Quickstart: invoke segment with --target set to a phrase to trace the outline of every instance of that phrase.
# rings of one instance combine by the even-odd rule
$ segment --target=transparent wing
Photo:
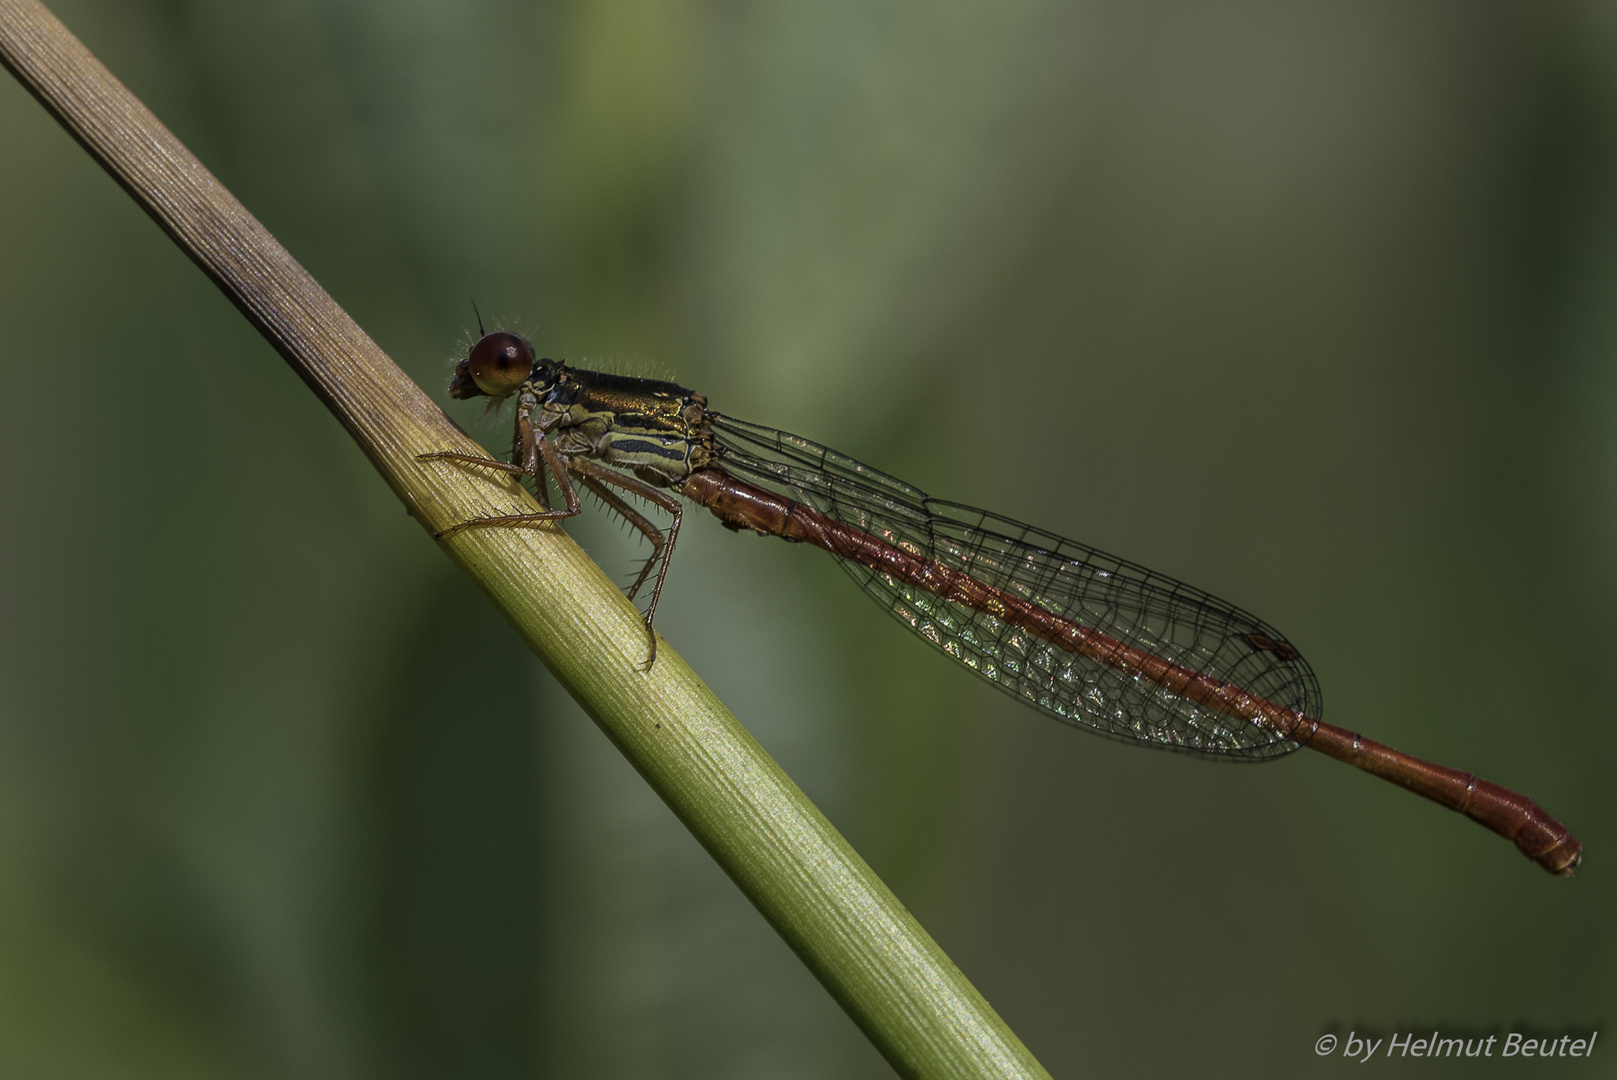
[[[1064,618],[1308,717],[1321,719],[1321,695],[1312,669],[1273,627],[1240,609],[1186,584],[1084,545],[986,511],[931,498],[918,489],[807,439],[709,412],[722,466],[732,476],[805,504],[840,522],[1010,593]],[[868,593],[924,639],[1004,691],[1063,722],[1119,739],[1225,759],[1267,760],[1299,746],[1285,734],[1192,701],[1140,678],[1061,647],[970,607],[935,595],[849,560],[841,563]]]

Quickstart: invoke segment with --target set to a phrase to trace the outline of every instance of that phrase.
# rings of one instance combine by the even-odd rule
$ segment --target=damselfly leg
[[[632,601],[656,568],[655,582],[643,620],[648,640],[648,653],[641,670],[649,671],[655,661],[657,648],[654,618],[683,515],[678,499],[643,482],[584,459],[559,452],[542,433],[534,433],[522,453],[521,465],[451,451],[420,455],[417,460],[441,460],[488,468],[518,476],[533,475],[539,501],[547,508],[538,513],[468,519],[434,535],[439,539],[470,527],[517,527],[578,516],[582,505],[572,479],[599,498],[608,509],[625,520],[651,544],[653,550],[625,595]],[[648,501],[672,514],[672,523],[666,534],[606,486],[612,485]],[[566,508],[558,510],[549,509],[546,469],[554,476]]]
[[[645,620],[649,628],[661,594],[672,552],[678,536],[683,517],[683,506],[677,498],[645,483],[585,459],[573,457],[568,459],[568,467],[579,475],[580,481],[600,497],[605,505],[639,531],[653,547],[653,552],[626,593],[632,601],[650,574],[653,565],[658,565],[658,569]],[[666,538],[652,523],[622,500],[603,488],[600,484],[610,484],[646,500],[668,512],[672,519]]]

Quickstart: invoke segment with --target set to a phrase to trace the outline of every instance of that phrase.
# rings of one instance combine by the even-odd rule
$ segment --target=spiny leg
[[[435,534],[437,540],[469,527],[514,526],[575,516],[581,511],[581,501],[567,474],[567,458],[551,444],[543,433],[536,433],[527,417],[519,417],[517,426],[522,464],[510,463],[454,452],[438,452],[419,456],[417,460],[446,460],[481,466],[516,475],[533,475],[539,487],[546,485],[541,462],[556,476],[558,487],[566,504],[563,510],[548,509],[548,496],[544,500],[546,509],[538,513],[495,516],[471,519],[451,526]]]
[[[646,518],[609,490],[599,481],[589,476],[580,474],[579,483],[598,497],[608,508],[621,517],[644,536],[653,547],[653,552],[646,561],[632,586],[626,590],[627,599],[633,600],[649,575],[652,567],[661,556],[666,542],[663,533]]]
[[[683,516],[683,508],[675,501],[673,500],[672,519],[663,556],[653,587],[647,611],[646,621],[649,628],[664,585],[670,561],[677,539]],[[653,637],[653,648],[656,641]]]
[[[548,480],[542,471],[534,473],[534,496],[544,511],[552,510]]]
[[[650,600],[644,619],[650,645],[650,651],[643,670],[649,671],[656,657],[656,639],[653,623],[656,608],[664,583],[682,519],[683,505],[672,495],[643,482],[582,458],[568,458],[568,468],[577,473],[614,486],[643,498],[668,511],[673,517],[666,541],[661,550],[662,557]],[[637,581],[635,587],[636,592],[642,582]]]
[[[520,417],[511,429],[511,461],[526,461],[530,449],[523,443],[529,435],[522,429],[521,414],[516,415]],[[542,509],[550,509],[550,482],[539,472],[534,472],[534,497]],[[531,426],[528,432],[532,432]]]
[[[474,455],[446,451],[417,455],[416,461],[445,460],[480,466],[515,475],[528,475],[528,470],[523,466]]]
[[[667,492],[586,459],[570,458],[567,463],[569,469],[581,476],[587,476],[644,498],[669,512],[673,519],[666,542],[662,547],[661,565],[647,613],[647,622],[651,621],[673,551],[683,514],[683,504],[676,498]],[[641,517],[619,501],[626,516]],[[648,539],[657,547],[657,541],[650,533],[646,533]],[[633,591],[637,591],[642,582],[638,580]],[[645,532],[631,517],[630,522]]]

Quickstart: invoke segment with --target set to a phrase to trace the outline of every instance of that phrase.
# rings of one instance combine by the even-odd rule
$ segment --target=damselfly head
[[[513,333],[499,331],[483,335],[473,346],[467,357],[458,362],[449,390],[451,398],[462,399],[485,395],[496,398],[503,398],[518,389],[531,373],[534,365],[534,352],[527,340]]]

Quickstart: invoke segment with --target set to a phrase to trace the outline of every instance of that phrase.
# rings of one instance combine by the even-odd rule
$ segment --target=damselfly
[[[651,542],[652,553],[628,592],[631,599],[652,579],[645,623],[650,629],[682,521],[680,496],[711,511],[727,527],[809,544],[832,553],[868,593],[926,641],[999,688],[1059,721],[1125,741],[1225,759],[1268,760],[1308,746],[1467,815],[1515,843],[1522,853],[1556,875],[1571,874],[1581,859],[1581,843],[1526,797],[1466,773],[1422,761],[1321,721],[1321,696],[1314,673],[1281,632],[1251,614],[1189,585],[1078,543],[989,512],[942,500],[812,441],[718,413],[698,394],[672,383],[581,370],[536,356],[529,342],[513,333],[484,334],[457,366],[449,392],[454,399],[517,397],[511,461],[503,462],[452,452],[424,456],[533,477],[542,512],[468,520],[451,528],[519,526],[577,515],[580,487],[594,494]],[[619,491],[644,499],[673,516],[666,534],[625,501]],[[548,470],[565,505],[550,508]]]

